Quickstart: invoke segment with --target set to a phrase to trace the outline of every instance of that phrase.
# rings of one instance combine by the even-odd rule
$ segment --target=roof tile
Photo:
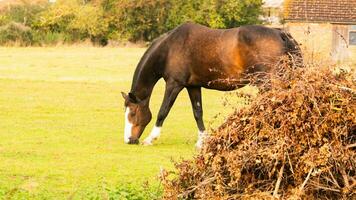
[[[343,23],[356,23],[356,0],[287,0],[285,3],[285,19],[288,21],[305,21],[320,22]]]

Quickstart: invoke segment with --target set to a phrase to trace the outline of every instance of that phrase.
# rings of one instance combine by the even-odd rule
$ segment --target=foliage
[[[36,33],[31,28],[32,24],[36,18],[36,14],[46,9],[47,7],[46,5],[41,3],[37,4],[32,4],[31,1],[23,0],[21,5],[14,5],[9,7],[3,8],[0,14],[0,45],[18,45],[23,46],[34,45],[38,44],[36,38]]]
[[[162,25],[167,17],[167,10],[170,4],[167,0],[122,0],[118,2],[118,20],[117,18],[118,25],[118,29],[123,37],[133,41],[141,40],[148,41],[152,40],[167,30]]]
[[[0,26],[7,25],[5,24],[9,23],[9,21],[8,17],[4,15],[0,15]]]
[[[78,4],[74,2],[68,3],[66,1],[62,2],[59,2],[49,7],[50,8],[39,13],[35,21],[32,26],[37,29],[44,31],[59,32],[65,32],[70,31],[68,28],[69,24],[73,21],[75,17],[75,13],[79,10],[79,6]]]
[[[92,42],[104,45],[110,40],[149,41],[187,21],[199,23],[214,28],[230,28],[246,24],[256,24],[261,22],[257,19],[261,11],[262,0],[244,0],[240,1],[228,0],[187,0],[183,1],[177,0],[93,0],[82,1],[60,0],[53,4],[32,4],[25,1],[23,4],[12,6],[0,15],[0,26],[9,23],[13,21],[32,28],[37,35],[62,35],[65,41],[53,41],[53,43],[63,42],[68,43],[90,39]],[[32,42],[33,44],[48,44],[48,41]]]
[[[220,15],[223,20],[223,21],[225,28],[236,27],[247,24],[256,24],[260,23],[258,16],[262,13],[262,1],[260,0],[245,0],[241,1],[231,0],[223,0],[218,3],[218,10]]]
[[[34,44],[41,46],[47,46],[61,44],[65,42],[74,41],[75,41],[70,34],[61,32],[46,32],[35,30],[32,31],[33,35],[33,39],[35,43]]]
[[[110,186],[105,183],[99,185],[82,188],[71,196],[72,199],[99,199],[122,200],[156,200],[161,198],[162,194],[162,188],[158,185],[148,185],[147,183],[141,186],[136,184],[130,183],[120,183],[115,186]],[[41,194],[34,195],[30,188],[26,188],[26,186],[20,187],[21,188],[12,189],[12,192],[5,192],[10,190],[1,186],[0,186],[0,199],[55,199],[59,197],[54,194],[52,194],[48,191],[42,191]]]
[[[21,24],[13,22],[12,22],[0,27],[0,44],[4,45],[5,44],[16,44],[21,46],[25,46],[32,45],[34,41],[33,38],[33,34],[30,28]]]
[[[120,184],[122,185],[117,185],[115,188],[107,189],[107,194],[108,192],[109,199],[136,200],[144,200],[149,199],[151,200],[160,199],[162,192],[161,188],[159,187],[156,188],[148,185],[144,185],[143,187],[138,187],[137,185],[129,184]]]
[[[99,42],[100,43],[106,43],[107,35],[108,28],[109,24],[108,20],[105,18],[103,9],[99,7],[95,7],[90,5],[86,5],[86,6],[79,7],[81,8],[75,14],[75,16],[71,23],[69,24],[68,28],[71,32],[76,33],[78,33],[81,37],[82,38],[89,38],[95,43]]]
[[[209,26],[213,28],[227,28],[223,22],[216,3],[220,1],[212,0],[195,0],[197,1],[192,0],[182,1],[176,0],[172,3],[173,5],[169,12],[169,17],[167,20],[167,28],[172,29],[181,24],[188,21],[194,22]]]
[[[64,42],[72,42],[80,40],[90,39],[94,42],[101,41],[100,39],[105,38],[107,34],[109,24],[104,15],[104,11],[101,7],[95,6],[89,4],[85,5],[81,5],[80,3],[71,1],[62,1],[53,5],[49,9],[38,14],[37,21],[33,25],[34,28],[40,30],[48,35],[52,34],[56,36],[61,35],[65,36]]]
[[[188,0],[184,1],[176,0],[161,0],[157,1],[153,0],[119,0],[117,4],[118,6],[118,21],[120,24],[118,29],[122,31],[122,35],[129,39],[134,41],[141,40],[149,41],[161,34],[176,27],[181,24],[188,21],[199,23],[214,28],[230,28],[248,24],[257,24],[261,22],[257,19],[261,12],[262,0],[245,0],[241,1],[227,0]]]
[[[48,9],[47,8],[46,4],[31,4],[30,1],[23,1],[23,4],[11,6],[6,9],[2,11],[2,14],[0,14],[0,25],[2,20],[1,19],[5,19],[9,22],[14,21],[12,22],[21,23],[27,26],[31,26],[31,25],[35,19],[37,14],[38,13],[46,9]]]
[[[335,74],[330,68],[317,66],[293,69],[283,64],[275,73],[271,74],[271,78],[262,92],[247,108],[236,111],[208,138],[201,153],[192,160],[187,160],[176,164],[177,172],[173,178],[169,178],[170,173],[162,172],[162,178],[164,182],[164,198],[169,199],[276,199],[355,199],[356,171],[355,149],[356,145],[356,104],[355,100],[356,90],[354,74],[350,73]]]

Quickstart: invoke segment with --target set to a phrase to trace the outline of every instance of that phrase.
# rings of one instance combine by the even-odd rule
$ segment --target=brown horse
[[[149,107],[150,96],[157,81],[162,78],[166,81],[166,87],[163,102],[159,111],[156,123],[150,135],[142,143],[149,146],[160,134],[162,125],[180,91],[185,87],[188,91],[196,122],[199,130],[197,146],[200,147],[205,134],[205,127],[203,121],[203,114],[201,92],[202,87],[212,89],[226,91],[235,89],[248,83],[244,77],[249,74],[259,72],[268,72],[283,55],[295,55],[300,57],[300,50],[294,39],[288,34],[279,29],[268,28],[261,26],[246,26],[230,29],[211,29],[204,26],[191,23],[186,23],[156,39],[147,50],[141,59],[134,74],[131,89],[128,95],[122,92],[125,102],[125,125],[124,142],[131,144],[138,144],[141,135],[152,117]],[[235,80],[233,84],[226,80]]]

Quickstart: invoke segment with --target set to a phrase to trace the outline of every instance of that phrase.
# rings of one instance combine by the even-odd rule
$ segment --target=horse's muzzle
[[[129,138],[129,140],[128,144],[139,144],[139,139],[135,139]]]

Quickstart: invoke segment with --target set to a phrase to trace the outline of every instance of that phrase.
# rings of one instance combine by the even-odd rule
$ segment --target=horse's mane
[[[151,44],[142,57],[139,63],[138,64],[136,69],[134,73],[133,80],[131,87],[131,92],[134,92],[132,91],[134,88],[136,83],[138,78],[139,78],[143,68],[147,65],[146,64],[148,61],[153,55],[155,51],[175,29],[172,30],[167,32],[161,35],[157,38],[153,40]]]

